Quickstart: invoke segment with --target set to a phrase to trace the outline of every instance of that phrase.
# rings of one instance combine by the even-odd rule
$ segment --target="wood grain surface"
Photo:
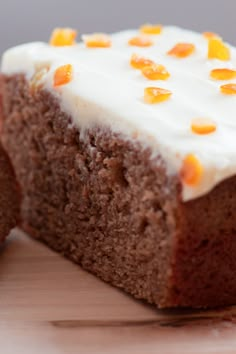
[[[43,245],[32,240],[16,229],[12,234],[5,246],[0,253],[0,354],[85,354],[89,353],[114,354],[128,353],[135,354],[236,354],[236,307],[211,311],[159,311],[155,308],[144,303],[133,299],[120,291],[109,286],[90,274],[56,254]]]

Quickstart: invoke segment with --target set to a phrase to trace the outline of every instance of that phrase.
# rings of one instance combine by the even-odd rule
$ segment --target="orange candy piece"
[[[221,39],[216,37],[211,37],[213,38],[209,38],[208,43],[208,59],[218,59],[223,61],[227,61],[230,60],[231,55],[230,54],[230,50],[224,43]]]
[[[184,58],[190,56],[195,50],[195,45],[190,43],[177,43],[171,50],[166,53],[169,55],[175,56],[179,58]]]
[[[196,186],[200,181],[202,177],[203,173],[203,167],[200,162],[198,158],[193,154],[190,154],[185,157],[182,166],[180,170],[180,176],[183,183],[190,186]]]
[[[107,48],[111,47],[112,43],[110,36],[106,34],[102,33],[93,33],[95,34],[87,35],[82,36],[86,46],[86,47],[91,48]]]
[[[73,68],[71,64],[67,64],[57,68],[54,74],[54,87],[56,87],[68,84],[72,79],[73,72]]]
[[[141,69],[146,66],[154,64],[154,61],[151,60],[147,58],[140,56],[136,54],[131,55],[130,64],[133,68],[137,69]]]
[[[159,103],[165,101],[170,98],[170,97],[172,94],[172,92],[168,90],[162,88],[154,87],[146,87],[144,91],[144,100],[146,103],[153,104]]]
[[[148,47],[153,45],[153,43],[151,39],[147,36],[136,36],[138,37],[134,37],[129,40],[128,44],[132,46],[143,47]]]
[[[220,38],[220,36],[213,32],[203,32],[203,36],[207,39],[212,38]]]
[[[216,125],[211,119],[205,118],[197,118],[193,120],[192,119],[191,128],[192,132],[198,134],[202,135],[207,134],[214,133],[212,132],[216,131]]]
[[[157,35],[161,33],[163,28],[162,26],[158,24],[156,25],[148,24],[146,24],[140,27],[140,32],[144,34],[151,35]]]
[[[220,89],[223,94],[232,95],[236,95],[236,84],[225,84],[227,85],[222,85],[220,88]]]
[[[236,78],[236,70],[225,68],[221,68],[217,69],[213,69],[210,73],[211,78],[212,78],[216,80],[230,80]]]
[[[142,73],[147,79],[152,80],[165,80],[169,78],[170,76],[169,72],[166,69],[163,65],[155,64],[151,64],[153,65],[146,66],[142,68]]]
[[[75,44],[76,42],[75,40],[78,32],[70,28],[56,28],[52,33],[50,40],[50,45],[55,46],[70,46]]]

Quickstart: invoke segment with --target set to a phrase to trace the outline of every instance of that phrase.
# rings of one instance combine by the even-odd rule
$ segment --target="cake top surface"
[[[212,33],[201,34],[171,26],[146,26],[139,30],[124,31],[107,36],[100,34],[84,36],[82,42],[74,43],[75,32],[69,29],[55,31],[49,44],[39,42],[22,45],[9,50],[4,54],[2,62],[2,71],[6,74],[24,73],[30,81],[39,84],[59,98],[62,109],[71,115],[74,121],[82,130],[98,124],[108,126],[115,132],[120,132],[125,138],[140,141],[147,147],[151,147],[154,158],[158,153],[162,155],[167,165],[167,169],[170,174],[179,173],[181,178],[183,187],[182,194],[184,202],[207,193],[218,183],[236,173],[236,120],[234,116],[236,109],[236,49],[223,41],[220,37]]]

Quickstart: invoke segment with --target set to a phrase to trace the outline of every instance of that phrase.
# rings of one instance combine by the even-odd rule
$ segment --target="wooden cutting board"
[[[114,354],[126,353],[133,354],[236,354],[236,307],[227,308],[215,311],[170,311],[164,312],[134,299],[94,277],[50,250],[45,246],[32,240],[16,229],[0,254],[0,354],[85,354],[89,353]]]

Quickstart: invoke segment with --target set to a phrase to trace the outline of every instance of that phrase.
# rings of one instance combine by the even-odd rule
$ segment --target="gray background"
[[[210,30],[220,33],[227,40],[236,44],[236,0],[168,0],[67,0],[0,0],[0,53],[7,48],[23,42],[39,40],[48,40],[50,34],[52,29],[57,26],[70,26],[79,29],[80,33],[99,31],[115,31],[123,28],[136,27],[145,22],[161,23],[166,24],[174,24],[201,31]]]

